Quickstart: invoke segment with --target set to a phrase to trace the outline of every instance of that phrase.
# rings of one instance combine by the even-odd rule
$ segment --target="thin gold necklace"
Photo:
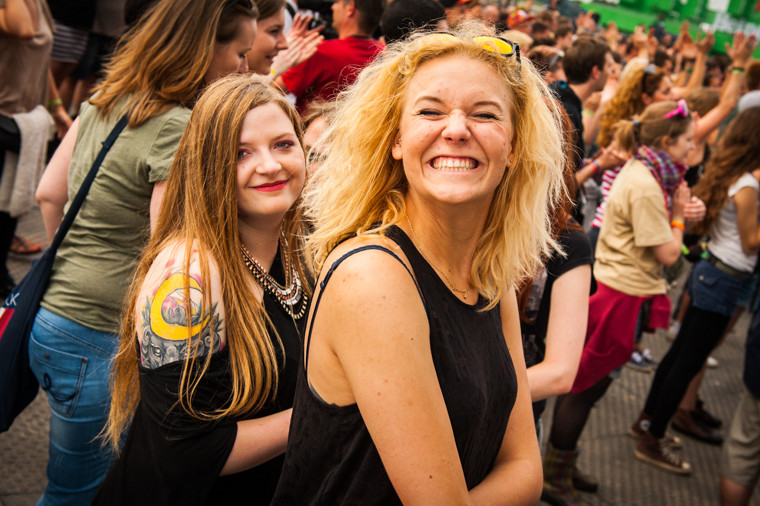
[[[436,267],[427,257],[423,251],[420,244],[421,244],[417,237],[413,226],[408,215],[406,215],[406,219],[409,226],[412,234],[412,238],[413,242],[422,256],[433,269],[440,273],[444,278],[450,289],[455,292],[462,294],[463,299],[467,301],[467,295],[470,291],[469,289],[465,290],[458,289],[451,281],[445,273],[445,272]]]

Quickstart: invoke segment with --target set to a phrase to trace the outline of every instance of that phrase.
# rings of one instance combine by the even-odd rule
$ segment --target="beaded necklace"
[[[283,267],[286,277],[286,286],[280,285],[260,264],[250,253],[242,243],[241,248],[244,263],[248,269],[262,288],[272,294],[291,317],[296,320],[300,319],[305,313],[308,300],[308,296],[303,291],[301,282],[296,271],[291,265],[287,254],[284,255]],[[294,309],[301,300],[301,305],[300,310],[296,313]],[[281,250],[285,251],[283,242],[281,241]]]

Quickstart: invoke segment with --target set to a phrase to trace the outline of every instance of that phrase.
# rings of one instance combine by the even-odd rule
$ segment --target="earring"
[[[401,142],[400,138],[397,138],[394,143],[395,146],[399,146],[399,147],[401,146]]]

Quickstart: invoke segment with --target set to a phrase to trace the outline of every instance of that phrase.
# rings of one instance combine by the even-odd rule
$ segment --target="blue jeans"
[[[40,384],[47,394],[51,410],[49,456],[47,470],[48,484],[37,505],[89,505],[113,461],[114,455],[97,437],[105,425],[110,407],[109,379],[112,361],[118,349],[119,336],[85,327],[40,307],[32,329],[29,346],[31,368]]]

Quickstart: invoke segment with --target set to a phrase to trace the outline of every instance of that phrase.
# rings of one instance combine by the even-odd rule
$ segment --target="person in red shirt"
[[[339,92],[354,82],[360,71],[384,49],[384,44],[370,37],[378,25],[385,5],[385,0],[337,0],[332,4],[333,26],[338,34],[338,39],[328,40],[321,43],[312,57],[274,80],[284,91],[292,93],[297,97],[296,105],[299,113],[303,113],[311,102],[317,100],[328,101],[334,99]]]

